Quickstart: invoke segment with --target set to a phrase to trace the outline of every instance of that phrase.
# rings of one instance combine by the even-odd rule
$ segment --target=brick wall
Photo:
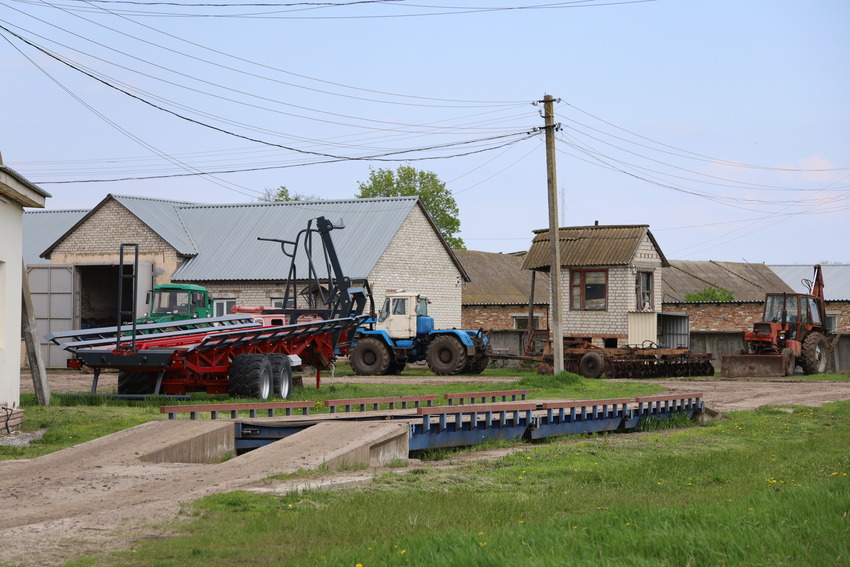
[[[742,303],[730,302],[722,303],[664,303],[663,312],[676,313],[687,313],[690,318],[690,328],[692,332],[708,332],[751,331],[754,323],[762,319],[764,307],[763,302]],[[828,315],[837,315],[837,332],[850,332],[850,302],[835,302],[827,302],[826,311]]]
[[[428,221],[419,206],[413,208],[368,277],[375,298],[376,308],[382,304],[387,289],[403,289],[416,292],[430,299],[429,314],[435,319],[435,328],[461,328],[461,304],[462,292],[461,273],[452,261],[439,236]]]
[[[514,330],[514,316],[527,317],[528,311],[527,306],[519,305],[488,305],[484,306],[474,305],[464,305],[462,309],[462,329],[477,329],[482,327],[486,330]],[[548,308],[538,307],[534,309],[534,314],[540,317],[540,328],[548,328]]]

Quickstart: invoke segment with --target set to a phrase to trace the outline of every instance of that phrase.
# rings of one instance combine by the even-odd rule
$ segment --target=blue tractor
[[[393,291],[388,293],[377,319],[371,320],[357,331],[349,356],[349,361],[353,370],[359,375],[392,375],[401,373],[407,364],[425,360],[430,370],[439,375],[452,375],[464,373],[480,374],[487,366],[490,359],[490,343],[483,330],[434,330],[434,319],[427,314],[428,299],[417,294],[403,291]]]

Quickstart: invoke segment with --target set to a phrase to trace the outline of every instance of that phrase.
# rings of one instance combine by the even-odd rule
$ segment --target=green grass
[[[850,554],[850,401],[815,409],[803,408],[792,414],[771,409],[731,413],[725,420],[687,429],[620,435],[584,436],[574,441],[521,446],[519,451],[497,460],[433,469],[414,466],[383,475],[367,487],[338,491],[310,491],[281,497],[240,492],[211,496],[187,508],[177,538],[137,543],[132,551],[86,559],[79,565],[288,565],[531,565],[660,565],[664,566],[701,565],[848,565]]]

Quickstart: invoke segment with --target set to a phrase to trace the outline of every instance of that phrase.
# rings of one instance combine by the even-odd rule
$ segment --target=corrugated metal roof
[[[850,301],[850,264],[821,264],[824,282],[824,294],[827,301]],[[813,280],[814,270],[814,265],[770,265],[769,267],[795,291],[799,293],[808,293],[808,289],[801,281],[805,279]]]
[[[462,287],[462,304],[467,305],[527,305],[530,295],[532,271],[522,269],[523,255],[493,253],[467,250],[455,250],[455,254],[469,275],[470,281]],[[537,275],[535,285],[535,304],[548,305],[550,300],[548,280],[547,276]]]
[[[198,254],[181,265],[173,275],[174,281],[259,280],[286,280],[289,262],[277,243],[258,241],[258,237],[294,240],[300,231],[306,228],[308,220],[323,216],[335,223],[342,218],[345,229],[332,231],[332,237],[344,272],[354,280],[367,277],[404,221],[418,201],[417,196],[379,199],[362,199],[331,201],[300,201],[222,205],[202,205],[179,207],[180,215],[198,250]],[[307,264],[299,261],[297,267],[299,279],[307,275]],[[314,246],[318,245],[318,237],[314,235]]]
[[[667,261],[654,238],[648,229],[648,225],[611,225],[606,226],[564,227],[559,228],[560,253],[562,266],[593,266],[628,265],[633,259],[644,236],[648,236],[662,259],[662,265],[666,265]],[[551,263],[551,248],[548,228],[533,231],[535,235],[522,268],[548,271]]]
[[[41,258],[40,254],[50,246],[89,212],[85,210],[39,210],[37,211],[25,211],[23,217],[23,256],[25,264],[35,264],[50,263],[49,260]]]
[[[749,301],[762,302],[767,292],[788,292],[792,291],[784,281],[767,266],[762,264],[708,261],[670,261],[670,266],[663,269],[662,278],[663,302],[685,302],[685,295],[696,293],[709,287],[724,288],[730,291],[735,301]]]
[[[197,249],[191,237],[183,223],[178,211],[179,207],[196,204],[190,202],[166,200],[132,196],[112,195],[114,199],[126,208],[159,235],[181,255],[190,256],[197,254]]]

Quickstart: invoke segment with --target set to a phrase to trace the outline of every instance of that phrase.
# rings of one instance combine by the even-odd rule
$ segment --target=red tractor
[[[812,283],[808,281],[810,294],[784,293],[770,293],[766,295],[763,320],[754,324],[753,331],[745,334],[747,353],[737,356],[723,356],[722,375],[729,377],[752,376],[792,376],[798,364],[805,374],[826,373],[829,354],[834,347],[835,342],[825,327],[824,285],[821,266],[816,264]]]

